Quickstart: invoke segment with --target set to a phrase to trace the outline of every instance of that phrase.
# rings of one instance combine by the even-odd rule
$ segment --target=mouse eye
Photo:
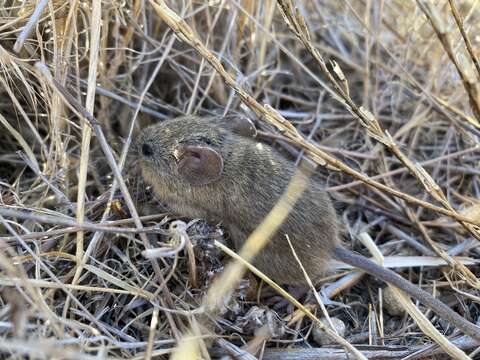
[[[151,146],[147,144],[143,144],[142,147],[142,154],[145,156],[149,157],[153,155],[153,150]]]

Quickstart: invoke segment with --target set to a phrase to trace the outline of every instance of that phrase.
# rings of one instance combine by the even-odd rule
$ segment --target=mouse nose
[[[148,157],[152,156],[153,154],[153,150],[152,146],[146,143],[143,143],[141,146],[141,151],[143,156]]]

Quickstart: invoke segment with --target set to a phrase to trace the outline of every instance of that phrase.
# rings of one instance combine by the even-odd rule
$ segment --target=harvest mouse
[[[142,130],[135,144],[143,177],[153,188],[155,194],[173,210],[188,217],[205,219],[209,221],[222,222],[229,232],[237,250],[271,210],[283,193],[296,169],[294,165],[269,146],[254,139],[256,131],[252,122],[244,116],[199,117],[189,116],[167,120]],[[299,284],[306,282],[303,273],[294,257],[284,234],[288,235],[301,262],[310,277],[314,280],[322,276],[332,259],[343,261],[399,288],[426,305],[467,334],[480,340],[480,328],[469,322],[438,300],[392,271],[384,268],[367,259],[344,248],[340,241],[340,225],[330,199],[318,180],[310,178],[308,187],[294,206],[288,217],[267,245],[255,258],[254,265],[278,283]]]

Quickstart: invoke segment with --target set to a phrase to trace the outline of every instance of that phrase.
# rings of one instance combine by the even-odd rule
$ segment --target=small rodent
[[[203,218],[209,221],[222,222],[229,232],[237,250],[261,222],[276,203],[286,188],[295,170],[295,166],[269,146],[254,139],[256,131],[252,122],[244,116],[200,117],[189,116],[167,120],[144,129],[136,139],[135,146],[144,180],[153,186],[155,194],[173,210],[190,218]],[[427,306],[470,336],[480,340],[480,328],[466,320],[443,303],[389,269],[384,268],[367,259],[344,248],[340,241],[340,225],[330,199],[318,180],[310,178],[308,187],[294,206],[287,219],[263,250],[255,257],[254,265],[278,283],[297,284],[306,282],[304,276],[283,234],[288,234],[298,256],[312,281],[323,275],[331,259],[343,261],[401,289]]]

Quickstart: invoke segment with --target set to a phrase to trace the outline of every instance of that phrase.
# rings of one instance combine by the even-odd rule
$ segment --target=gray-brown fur
[[[157,196],[173,210],[191,218],[202,218],[215,222],[222,222],[229,231],[237,250],[274,206],[286,188],[295,170],[294,165],[278,154],[274,149],[251,138],[235,134],[251,132],[243,131],[220,117],[209,118],[185,117],[169,120],[144,129],[136,141],[143,177],[152,185]],[[289,236],[299,258],[310,277],[314,280],[323,274],[330,260],[335,258],[365,271],[388,283],[395,285],[433,310],[467,334],[480,340],[480,328],[466,320],[426,292],[407,281],[392,271],[381,267],[369,260],[343,248],[339,240],[339,223],[330,200],[318,181],[311,178],[309,186],[297,202],[286,220],[268,244],[256,257],[254,263],[260,270],[279,283],[294,284],[305,283],[305,278],[285,238],[285,233]],[[204,169],[195,167],[202,161],[212,165]],[[205,179],[192,178],[192,174],[200,173]],[[193,153],[203,156],[193,157],[183,155]],[[197,182],[205,183],[201,185],[191,184]]]
[[[206,118],[186,117],[163,122],[143,130],[137,141],[137,145],[147,143],[153,147],[155,154],[152,158],[141,157],[140,163],[144,179],[152,185],[157,196],[173,210],[193,218],[203,218],[216,222],[221,221],[228,230],[237,249],[241,246],[248,236],[260,223],[276,203],[286,188],[295,169],[293,165],[266,144],[262,144],[250,138],[237,135],[226,128],[225,123],[221,118]],[[288,234],[297,254],[311,277],[315,279],[323,274],[329,259],[325,254],[330,254],[338,243],[338,234],[339,228],[335,212],[329,197],[317,181],[311,181],[310,185],[294,207],[288,218],[266,247],[255,259],[255,265],[270,277],[281,283],[296,284],[304,282],[304,276],[289,247],[284,234]],[[222,175],[218,180],[206,185],[199,186],[191,185],[178,175],[174,153],[177,148],[186,145],[207,146],[216,150],[222,156],[224,164]]]

